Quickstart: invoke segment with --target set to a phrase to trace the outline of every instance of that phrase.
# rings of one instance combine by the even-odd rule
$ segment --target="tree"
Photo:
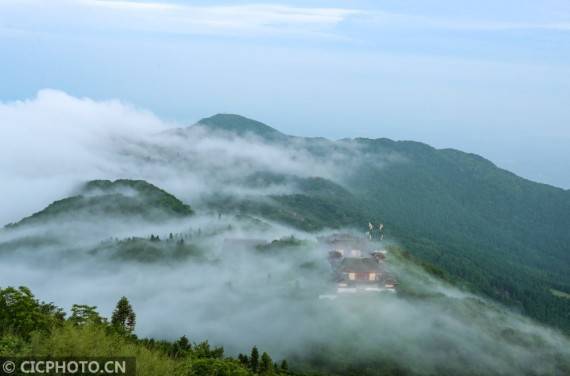
[[[190,342],[186,336],[185,335],[181,337],[175,342],[174,341],[172,348],[170,352],[170,355],[175,358],[182,358],[186,356],[190,351],[192,347],[191,343]]]
[[[191,346],[190,342],[188,339],[184,334],[177,342],[178,345],[181,349],[188,350],[192,347]]]
[[[272,374],[273,368],[273,363],[271,358],[267,352],[263,352],[262,356],[261,357],[261,361],[259,365],[259,373],[263,375],[268,375]]]
[[[282,371],[287,372],[289,367],[288,368],[288,364],[287,360],[283,359],[281,363],[280,368]]]
[[[253,372],[257,372],[257,371],[259,367],[259,352],[256,346],[255,345],[252,349],[250,359],[250,368]]]
[[[207,340],[200,343],[194,345],[193,354],[194,357],[201,358],[222,359],[224,355],[224,347],[211,347]]]
[[[248,365],[249,367],[249,360],[248,356],[241,353],[239,354],[238,355],[238,359],[240,362],[242,364],[247,367]]]
[[[65,314],[62,309],[57,307],[50,303],[44,303],[37,300],[29,289],[25,287],[14,288],[9,287],[4,289],[0,288],[0,336],[9,332],[13,334],[28,338],[32,331],[47,331],[57,325],[63,323]]]
[[[82,305],[74,304],[71,309],[72,314],[68,320],[77,325],[82,325],[90,323],[99,324],[104,321],[96,310],[97,306]]]
[[[123,296],[118,302],[114,311],[112,315],[111,322],[114,327],[129,334],[131,334],[134,330],[136,322],[136,315],[134,311],[127,298]]]

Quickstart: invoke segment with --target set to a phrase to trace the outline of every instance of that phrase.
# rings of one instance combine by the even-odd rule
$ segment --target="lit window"
[[[375,281],[376,279],[376,273],[369,273],[369,280],[371,281]]]
[[[348,273],[349,280],[355,280],[356,278],[356,273]]]

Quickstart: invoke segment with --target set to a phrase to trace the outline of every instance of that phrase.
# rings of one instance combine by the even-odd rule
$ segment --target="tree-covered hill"
[[[395,151],[404,157],[404,162],[387,164],[379,168],[366,162],[350,176],[352,192],[366,202],[371,214],[385,222],[393,232],[412,252],[466,281],[477,289],[497,299],[515,306],[524,312],[549,323],[570,329],[570,305],[565,301],[552,295],[550,288],[570,292],[570,193],[561,189],[527,180],[501,169],[479,156],[449,149],[438,150],[419,143],[361,139],[356,141],[367,152],[380,154]]]
[[[201,128],[211,131],[219,131],[232,133],[240,136],[255,135],[270,140],[286,140],[287,136],[281,133],[275,129],[265,124],[239,115],[231,114],[217,114],[210,117],[199,120],[195,126]]]
[[[121,179],[113,181],[107,180],[97,180],[89,181],[80,188],[78,194],[54,202],[42,210],[14,224],[10,224],[6,227],[17,227],[32,224],[39,224],[60,219],[92,219],[100,216],[101,220],[108,218],[126,217],[154,221],[169,218],[179,218],[191,215],[193,212],[190,206],[182,202],[174,196],[163,190],[145,181]]]
[[[352,140],[329,141],[320,139],[302,139],[304,148],[318,158],[344,153],[348,162],[337,165],[344,178],[333,181],[318,176],[294,179],[298,190],[291,194],[272,195],[269,200],[258,200],[254,198],[226,199],[211,202],[218,207],[245,213],[250,212],[309,231],[346,226],[364,230],[369,220],[385,223],[388,237],[401,243],[417,256],[445,270],[451,276],[473,288],[545,322],[570,330],[570,300],[562,298],[570,289],[570,191],[530,181],[500,168],[480,156],[451,149],[437,149],[418,142],[360,138]],[[244,118],[213,116],[219,126],[227,130],[244,128]],[[246,128],[250,132],[262,135],[267,126],[250,120]]]

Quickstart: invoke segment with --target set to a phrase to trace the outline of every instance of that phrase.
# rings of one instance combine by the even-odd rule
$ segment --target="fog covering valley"
[[[0,220],[7,225],[0,232],[0,287],[27,285],[38,298],[68,309],[73,303],[95,305],[101,313],[109,316],[117,299],[127,295],[137,313],[137,336],[172,340],[186,334],[192,341],[208,340],[234,356],[256,345],[279,357],[287,357],[293,367],[345,375],[355,365],[379,369],[392,367],[420,374],[562,374],[570,372],[570,341],[563,330],[530,318],[524,308],[507,307],[445,277],[440,278],[422,264],[423,253],[412,250],[389,228],[382,246],[388,249],[388,263],[400,284],[398,292],[325,300],[318,297],[329,292],[333,285],[323,236],[341,232],[363,235],[369,221],[383,221],[383,217],[369,218],[364,202],[354,197],[352,184],[364,184],[353,173],[364,165],[372,167],[371,173],[412,163],[407,155],[386,149],[386,153],[372,151],[366,141],[293,138],[239,117],[223,118],[237,123],[236,132],[214,117],[190,127],[161,120],[150,113],[116,101],[94,101],[47,89],[28,101],[0,104],[0,122],[11,125],[10,137],[0,137]],[[554,251],[543,256],[545,264],[560,257]],[[565,271],[565,263],[552,271],[553,275]]]

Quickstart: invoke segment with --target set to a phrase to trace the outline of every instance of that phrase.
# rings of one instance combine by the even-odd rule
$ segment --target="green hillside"
[[[129,180],[124,179],[115,181],[103,180],[95,180],[88,182],[81,187],[77,195],[59,200],[54,202],[42,210],[14,224],[10,224],[6,227],[14,227],[32,224],[38,224],[53,220],[64,219],[87,219],[97,216],[128,217],[153,221],[168,218],[179,218],[192,214],[192,209],[174,196],[159,188],[145,181],[139,180]]]
[[[388,237],[403,244],[414,255],[441,268],[452,277],[476,291],[481,292],[541,321],[570,330],[570,301],[551,291],[570,293],[570,191],[526,180],[500,168],[480,156],[450,149],[439,150],[418,142],[364,139],[329,141],[305,139],[305,147],[317,157],[326,158],[327,154],[354,149],[359,151],[358,157],[351,156],[351,166],[339,165],[346,177],[336,182],[317,177],[294,180],[299,190],[293,194],[271,196],[269,200],[258,200],[254,198],[214,200],[211,204],[221,209],[257,214],[272,220],[283,222],[308,231],[349,226],[363,231],[369,220],[385,223]],[[385,163],[377,163],[387,156],[396,157]]]
[[[351,191],[364,200],[372,215],[385,222],[393,231],[394,237],[402,241],[412,252],[464,280],[476,289],[492,297],[507,303],[540,320],[570,329],[570,305],[551,294],[550,288],[570,292],[570,193],[561,189],[529,181],[499,168],[479,156],[449,149],[437,150],[426,145],[410,142],[395,142],[388,140],[356,140],[370,153],[396,152],[405,158],[405,162],[388,164],[380,168],[365,163],[351,175]]]

